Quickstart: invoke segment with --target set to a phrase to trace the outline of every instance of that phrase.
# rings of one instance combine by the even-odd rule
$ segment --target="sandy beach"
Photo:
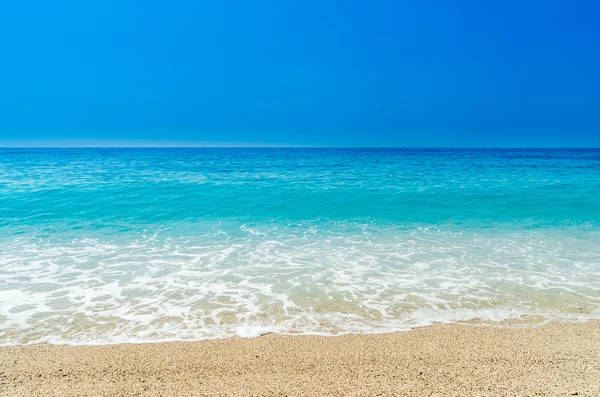
[[[267,335],[254,339],[232,339],[197,342],[185,342],[72,347],[43,344],[0,348],[0,396],[172,396],[234,395],[239,396],[347,395],[518,396],[562,396],[569,395],[600,396],[600,322],[577,323],[555,323],[535,328],[499,328],[486,326],[438,325],[398,333],[375,335],[352,335],[335,337]]]

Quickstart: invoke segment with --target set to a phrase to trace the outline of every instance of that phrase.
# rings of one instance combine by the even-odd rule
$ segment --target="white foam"
[[[0,344],[16,344],[38,342],[81,344],[198,340],[236,336],[254,337],[269,333],[334,335],[391,332],[443,322],[464,322],[476,319],[495,323],[524,316],[577,320],[600,317],[600,241],[593,232],[573,238],[568,230],[552,230],[512,233],[495,230],[452,232],[437,228],[378,228],[365,232],[369,226],[344,222],[324,224],[309,222],[301,226],[246,225],[223,229],[220,223],[170,225],[142,232],[59,238],[50,243],[34,233],[0,237]]]
[[[261,326],[260,325],[252,326],[246,324],[241,326],[236,329],[235,335],[244,338],[255,338],[268,333],[273,332],[273,328]]]

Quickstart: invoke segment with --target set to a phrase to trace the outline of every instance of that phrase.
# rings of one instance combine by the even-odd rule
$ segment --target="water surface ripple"
[[[43,343],[102,343],[216,338],[235,335],[252,336],[267,332],[332,334],[403,330],[436,322],[477,321],[491,322],[528,316],[579,320],[600,317],[600,150],[334,149],[0,149],[0,344]]]

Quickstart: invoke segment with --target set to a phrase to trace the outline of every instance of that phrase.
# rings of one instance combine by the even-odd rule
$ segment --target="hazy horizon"
[[[211,142],[177,141],[139,141],[127,140],[125,141],[77,141],[73,142],[57,141],[0,141],[0,149],[16,149],[20,148],[43,149],[82,149],[87,148],[91,149],[114,148],[171,148],[175,149],[198,148],[253,148],[274,149],[281,148],[294,149],[311,148],[334,149],[451,149],[592,149],[600,149],[600,146],[415,146],[374,146],[302,145],[253,142]]]

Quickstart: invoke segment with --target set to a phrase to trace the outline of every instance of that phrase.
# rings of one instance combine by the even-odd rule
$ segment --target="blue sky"
[[[86,1],[49,1],[7,0],[0,7],[0,145],[103,145],[254,145],[369,146],[600,147],[600,3],[596,1],[338,1],[132,1],[122,0]]]

